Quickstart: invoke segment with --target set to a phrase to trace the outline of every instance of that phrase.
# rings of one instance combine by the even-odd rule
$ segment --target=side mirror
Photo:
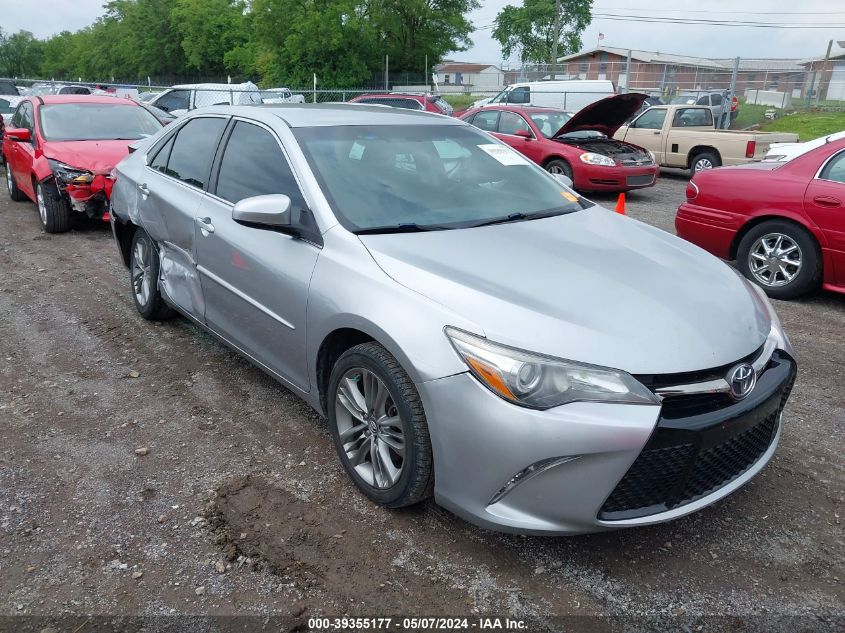
[[[554,177],[565,186],[568,188],[572,188],[573,184],[572,180],[564,174],[554,174]]]
[[[288,227],[291,223],[291,200],[287,195],[280,194],[262,195],[243,199],[234,205],[232,216],[234,221],[246,224],[268,227]]]
[[[5,133],[8,138],[12,141],[23,142],[27,142],[31,141],[31,134],[29,130],[24,128],[6,128]]]
[[[529,140],[533,140],[534,138],[533,134],[529,130],[519,129],[514,134],[515,136]]]

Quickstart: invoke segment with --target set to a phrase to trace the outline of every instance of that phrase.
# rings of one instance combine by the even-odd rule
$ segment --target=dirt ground
[[[357,493],[339,465],[324,421],[285,389],[182,318],[156,325],[140,319],[131,301],[128,278],[106,225],[84,225],[65,235],[43,234],[33,203],[13,203],[2,192],[0,206],[0,630],[81,633],[104,621],[95,616],[156,616],[157,630],[217,631],[239,622],[247,630],[305,630],[314,615],[513,617],[531,622],[529,630],[659,629],[714,630],[841,630],[845,614],[843,525],[845,410],[845,297],[824,293],[776,306],[798,354],[799,377],[786,411],[781,446],[772,463],[750,484],[716,506],[669,524],[591,536],[550,538],[503,535],[478,529],[431,503],[400,511],[381,510]],[[667,173],[656,188],[628,195],[630,215],[671,231],[675,208],[683,196],[685,178]],[[240,620],[175,616],[255,616]]]

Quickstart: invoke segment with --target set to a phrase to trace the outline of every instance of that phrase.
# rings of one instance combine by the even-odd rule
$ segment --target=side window
[[[210,172],[211,165],[219,139],[227,123],[227,119],[219,118],[198,118],[188,122],[178,131],[169,156],[165,173],[186,183],[199,188],[204,188]]]
[[[34,123],[33,110],[32,106],[30,102],[23,102],[21,110],[21,127],[28,129],[32,132],[34,129]]]
[[[718,93],[715,93],[711,95],[711,105],[715,106],[719,106],[722,105],[723,99],[722,95]]]
[[[526,86],[515,88],[506,94],[505,100],[507,103],[520,104],[526,104],[530,103],[530,88]]]
[[[672,125],[674,127],[694,127],[713,126],[712,111],[708,108],[679,108],[675,113]]]
[[[845,183],[845,152],[840,152],[837,156],[833,157],[827,164],[822,171],[819,176],[822,179],[828,180],[840,183]]]
[[[174,110],[189,109],[189,100],[190,92],[187,90],[175,90],[164,95],[157,100],[154,105],[159,108],[167,112]]]
[[[492,132],[496,132],[499,116],[499,112],[494,110],[488,110],[477,113],[473,120],[473,125],[485,131]]]
[[[695,105],[710,106],[709,95],[704,95],[700,97],[697,100]]]
[[[531,132],[530,128],[522,117],[512,112],[502,112],[500,116],[498,127],[499,133],[513,135],[520,130]]]
[[[258,126],[238,121],[235,126],[225,148],[220,166],[216,190],[217,196],[234,204],[245,198],[261,195],[274,194],[285,194],[291,198],[293,208],[305,208],[305,204],[291,169],[276,138],[268,131]]]
[[[12,127],[18,128],[22,127],[22,122],[23,118],[22,113],[24,107],[24,103],[20,103],[17,108],[11,120],[10,125]]]
[[[150,167],[162,173],[166,173],[167,164],[174,142],[175,136],[172,136],[158,151],[150,163]]]
[[[640,117],[635,120],[631,126],[632,128],[657,130],[662,129],[666,116],[666,109],[658,108],[652,108],[643,113]]]

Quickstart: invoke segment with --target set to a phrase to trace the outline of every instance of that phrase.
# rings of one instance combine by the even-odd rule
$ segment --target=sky
[[[732,0],[672,0],[670,10],[665,0],[595,0],[593,11],[619,14],[723,20],[743,20],[759,22],[837,24],[843,26],[808,29],[731,27],[726,26],[662,24],[611,20],[596,17],[582,36],[585,49],[595,48],[599,31],[605,35],[603,45],[705,57],[801,58],[823,56],[829,39],[845,41],[845,4],[837,14],[832,9],[837,3],[830,0],[750,0],[739,2]],[[45,37],[63,30],[76,30],[89,24],[102,13],[103,0],[0,0],[0,28],[9,33],[25,28],[39,37]],[[490,29],[476,31],[472,37],[474,44],[471,50],[449,54],[452,59],[498,64],[503,61],[499,44],[492,37]],[[492,24],[499,10],[507,4],[520,5],[520,0],[481,0],[482,6],[469,16],[476,27]],[[21,3],[38,10],[20,11]],[[845,52],[834,42],[833,52]],[[741,6],[746,12],[742,13],[737,10]]]

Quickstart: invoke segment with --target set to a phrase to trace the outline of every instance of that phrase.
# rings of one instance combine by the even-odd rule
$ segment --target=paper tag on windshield
[[[525,165],[530,163],[522,155],[506,146],[497,144],[483,144],[477,146],[482,150],[503,165]]]

